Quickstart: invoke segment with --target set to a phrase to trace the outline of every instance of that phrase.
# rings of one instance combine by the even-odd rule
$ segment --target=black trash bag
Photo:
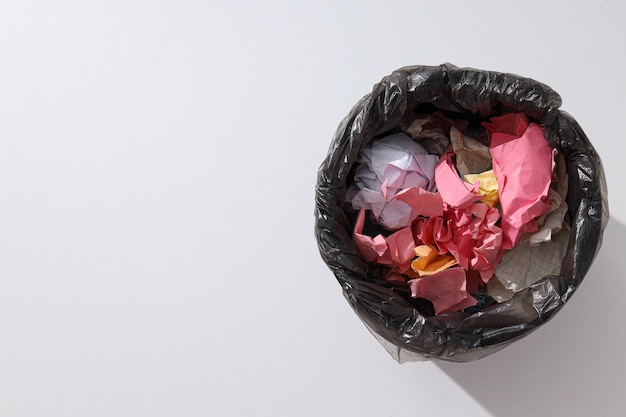
[[[548,320],[563,307],[578,287],[589,269],[601,245],[603,231],[608,221],[608,210],[606,184],[600,158],[577,122],[568,114],[560,110],[561,98],[556,92],[542,83],[515,75],[444,65],[438,66],[412,66],[399,69],[374,86],[373,91],[360,100],[338,127],[326,158],[319,169],[316,190],[315,231],[320,253],[342,287],[344,296],[367,327],[397,361],[435,359],[461,362],[479,359],[496,352],[533,331]],[[469,118],[486,117],[520,111],[541,125],[549,145],[561,151],[566,161],[569,179],[567,199],[569,224],[571,231],[566,254],[562,261],[559,275],[547,275],[528,288],[518,292],[508,301],[494,304],[474,312],[461,311],[436,315],[424,314],[416,299],[412,300],[409,285],[384,280],[379,268],[366,262],[352,240],[354,214],[345,202],[345,195],[359,151],[373,139],[397,130],[403,116],[419,106],[461,114]]]

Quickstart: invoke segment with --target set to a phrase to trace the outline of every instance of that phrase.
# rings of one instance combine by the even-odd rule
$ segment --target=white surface
[[[626,233],[626,199],[619,188],[626,175],[622,127],[626,106],[626,64],[624,54],[626,3],[614,1],[558,2],[276,1],[258,2],[148,1],[2,1],[0,13],[0,417],[77,416],[455,416],[622,416],[626,413],[623,293],[625,289],[620,252]],[[547,83],[562,95],[565,109],[578,120],[602,156],[609,184],[612,218],[602,252],[578,293],[557,317],[534,334],[491,357],[467,365],[396,364],[353,315],[333,277],[319,257],[313,235],[313,192],[317,171],[335,129],[352,105],[386,74],[403,65],[445,63],[518,73]]]

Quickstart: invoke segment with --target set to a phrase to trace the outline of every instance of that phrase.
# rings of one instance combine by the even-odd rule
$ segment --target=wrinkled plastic
[[[348,302],[366,326],[396,360],[400,362],[433,358],[461,362],[479,359],[496,352],[533,331],[554,316],[567,302],[582,282],[601,246],[603,231],[608,221],[607,188],[600,158],[578,123],[568,114],[560,110],[561,97],[549,87],[534,80],[511,74],[456,67],[449,64],[438,66],[414,66],[398,69],[374,86],[373,91],[361,99],[340,124],[331,143],[327,157],[319,169],[316,190],[315,231],[321,256],[336,277]],[[492,305],[472,314],[462,311],[434,316],[420,313],[419,299],[411,299],[409,285],[384,280],[380,267],[366,262],[353,242],[352,232],[356,215],[345,205],[345,195],[359,151],[373,139],[397,131],[401,121],[416,107],[426,105],[433,109],[460,113],[469,117],[485,117],[519,111],[539,122],[550,145],[562,152],[566,160],[569,179],[567,200],[571,232],[567,251],[562,261],[559,275],[547,275],[506,302]]]

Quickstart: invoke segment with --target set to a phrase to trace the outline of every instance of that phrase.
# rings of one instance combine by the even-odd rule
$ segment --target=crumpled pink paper
[[[361,209],[358,214],[354,229],[353,238],[356,245],[365,259],[367,261],[389,266],[400,272],[405,273],[410,269],[410,264],[415,255],[414,249],[417,245],[414,239],[412,230],[410,226],[401,229],[395,232],[386,238],[380,234],[372,238],[372,237],[362,234],[365,217],[365,210]]]
[[[456,267],[443,270],[435,274],[416,279],[410,280],[409,283],[413,297],[420,297],[432,301],[436,314],[461,310],[477,304],[477,300],[470,295],[466,290],[466,275],[463,268]]]
[[[437,192],[433,193],[417,187],[411,187],[396,194],[395,199],[404,202],[410,206],[413,213],[426,217],[437,216],[441,216],[443,213],[443,201],[441,195]]]
[[[483,196],[478,193],[479,183],[474,184],[470,184],[464,181],[460,178],[453,161],[454,153],[451,146],[442,156],[435,169],[435,180],[438,190],[444,202],[451,207],[459,208],[463,208],[476,201],[480,200]]]
[[[478,272],[485,283],[490,280],[496,267],[502,256],[502,229],[496,225],[500,215],[496,208],[489,208],[485,203],[472,203],[463,208],[446,207],[442,217],[432,217],[421,223],[414,225],[413,230],[418,239],[426,244],[436,244],[440,254],[451,253],[464,270],[471,269]]]
[[[511,249],[517,244],[520,237],[523,233],[537,231],[534,219],[545,213],[550,207],[548,200],[548,192],[552,177],[552,149],[544,137],[541,127],[533,122],[529,124],[525,114],[506,114],[490,119],[489,123],[482,124],[489,131],[491,139],[490,148],[494,173],[498,182],[501,208],[502,212],[503,249]]]

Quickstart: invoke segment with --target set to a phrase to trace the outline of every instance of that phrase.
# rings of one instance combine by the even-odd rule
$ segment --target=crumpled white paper
[[[408,188],[416,187],[432,192],[436,190],[434,177],[435,167],[439,160],[438,156],[429,154],[422,146],[403,133],[397,133],[375,141],[370,145],[362,150],[358,159],[359,165],[356,170],[353,184],[347,193],[347,200],[352,202],[353,208],[357,210],[362,208],[371,210],[379,223],[389,229],[394,230],[410,225],[415,215],[408,204],[394,198],[399,192]]]

